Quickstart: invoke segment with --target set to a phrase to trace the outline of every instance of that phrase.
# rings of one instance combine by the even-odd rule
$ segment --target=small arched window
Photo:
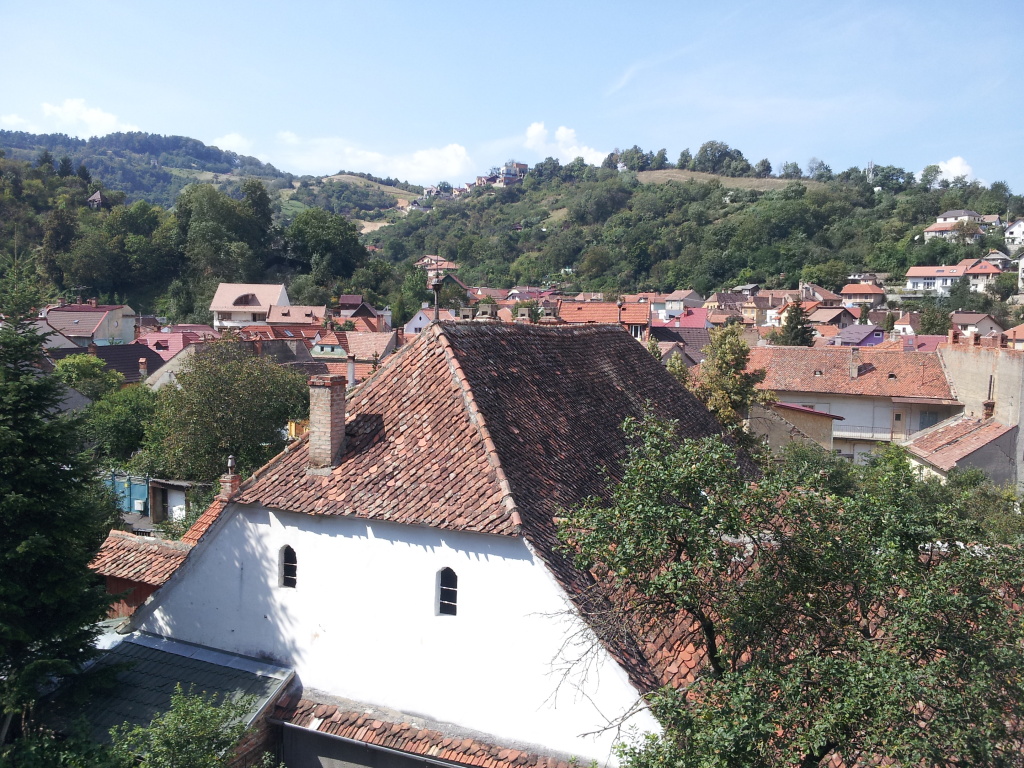
[[[281,550],[281,586],[288,588],[295,588],[297,583],[297,557],[293,548],[287,545]]]
[[[457,611],[457,574],[451,569],[446,567],[441,570],[439,574],[438,613],[441,615],[456,615]]]

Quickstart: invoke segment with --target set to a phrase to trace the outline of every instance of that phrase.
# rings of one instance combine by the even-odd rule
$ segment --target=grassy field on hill
[[[720,183],[724,188],[748,189],[760,191],[780,190],[793,182],[789,179],[771,178],[727,177],[694,171],[675,169],[666,169],[654,171],[643,171],[636,174],[639,181],[646,184],[657,183],[665,183],[671,181],[685,182],[690,180],[705,183],[714,180]],[[800,183],[811,189],[823,186],[820,182],[813,181],[806,179],[799,179]]]
[[[420,195],[416,193],[403,190],[396,187],[386,185],[370,181],[361,177],[347,174],[339,174],[337,175],[323,177],[319,179],[319,183],[323,183],[333,181],[372,188],[400,199],[404,199],[410,201],[417,199]]]

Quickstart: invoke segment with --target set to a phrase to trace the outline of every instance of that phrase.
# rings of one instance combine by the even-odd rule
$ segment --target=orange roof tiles
[[[748,370],[765,369],[767,376],[761,388],[777,391],[810,392],[885,397],[910,397],[949,400],[955,399],[936,352],[910,352],[844,347],[756,347],[751,349]],[[859,365],[859,375],[851,378],[851,363],[856,359]]]
[[[414,722],[395,722],[372,710],[368,713],[365,707],[358,710],[348,709],[332,704],[321,704],[311,700],[285,696],[277,703],[273,715],[274,719],[308,729],[407,753],[411,756],[421,755],[461,765],[493,768],[572,768],[569,760],[501,746],[473,738],[447,734],[439,730],[421,727]]]
[[[181,542],[193,545],[198,543],[202,537],[217,519],[226,505],[226,501],[218,496],[210,505],[196,520],[186,533],[182,537]]]
[[[649,324],[651,316],[650,309],[651,305],[647,302],[624,303],[620,308],[615,302],[573,302],[564,300],[558,302],[557,313],[560,319],[566,323],[604,323]]]
[[[137,536],[126,532],[112,530],[89,567],[101,575],[157,586],[161,586],[185,559],[191,548],[191,543]]]
[[[880,287],[874,284],[860,283],[862,284],[849,284],[843,287],[840,293],[844,296],[857,295],[884,295],[885,291]]]
[[[1005,425],[993,420],[983,420],[964,417],[946,426],[934,429],[906,444],[911,453],[945,471],[953,469],[958,462],[998,438],[1016,428]]]

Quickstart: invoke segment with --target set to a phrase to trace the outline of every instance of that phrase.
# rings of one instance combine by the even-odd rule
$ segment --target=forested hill
[[[397,262],[429,252],[460,263],[459,277],[469,284],[497,287],[558,282],[569,289],[613,292],[693,288],[704,294],[736,284],[756,282],[768,287],[794,287],[801,278],[837,291],[853,270],[866,269],[899,274],[916,264],[948,264],[1004,246],[1001,230],[992,227],[978,245],[934,239],[925,244],[922,234],[941,211],[964,208],[1012,219],[1024,215],[1024,199],[999,181],[988,187],[967,179],[941,180],[934,165],[919,179],[903,169],[886,166],[869,173],[857,168],[809,180],[796,171],[797,178],[734,177],[683,170],[634,171],[575,163],[565,166],[550,158],[530,170],[521,185],[504,188],[477,188],[457,200],[436,203],[429,213],[415,213],[364,238]]]
[[[240,181],[246,177],[260,177],[268,182],[281,180],[290,187],[293,177],[256,158],[217,148],[188,137],[159,135],[141,132],[115,133],[85,140],[62,134],[36,134],[0,130],[0,148],[12,159],[34,162],[42,151],[48,151],[56,160],[67,156],[75,167],[84,164],[93,178],[103,183],[106,188],[125,192],[128,202],[143,200],[165,207],[171,207],[182,188],[196,181],[213,181],[215,176],[221,182]]]

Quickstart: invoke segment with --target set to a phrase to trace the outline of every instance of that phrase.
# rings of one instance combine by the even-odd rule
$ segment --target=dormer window
[[[821,370],[815,370],[814,372],[814,376],[819,377],[823,375],[823,371]]]
[[[893,380],[897,379],[897,375],[894,373],[889,373],[888,375],[888,379]]]
[[[280,586],[287,588],[295,588],[297,584],[297,557],[295,551],[292,547],[286,545],[281,549],[280,564]]]
[[[458,579],[456,573],[451,568],[445,567],[439,572],[438,579],[438,606],[437,611],[438,615],[448,615],[455,616],[457,612],[457,591]]]

